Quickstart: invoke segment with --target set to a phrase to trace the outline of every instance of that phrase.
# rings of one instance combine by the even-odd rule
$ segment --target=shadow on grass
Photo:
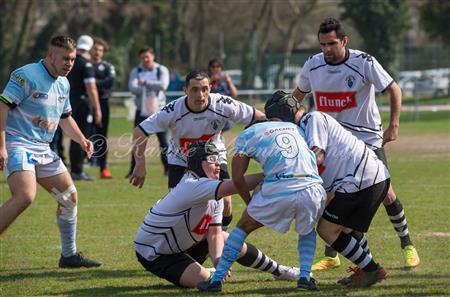
[[[132,277],[133,275],[137,275],[141,276],[146,273],[145,270],[137,269],[115,270],[105,270],[101,268],[93,269],[87,269],[83,268],[79,269],[68,269],[46,270],[41,269],[37,268],[22,270],[20,272],[8,273],[4,273],[9,271],[3,269],[1,277],[2,281],[17,281],[23,279],[28,279],[32,278],[34,279],[41,278],[45,279],[54,278],[59,280],[82,279],[92,279]],[[12,271],[18,271],[16,270],[9,270]]]

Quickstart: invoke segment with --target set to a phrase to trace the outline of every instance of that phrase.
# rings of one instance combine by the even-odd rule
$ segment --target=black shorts
[[[169,164],[168,167],[168,185],[169,189],[175,187],[179,182],[183,176],[185,172],[186,168],[182,166]],[[227,167],[227,164],[221,164],[220,167],[221,168],[220,173],[220,178],[221,180],[230,178]]]
[[[374,151],[376,155],[383,163],[386,167],[387,169],[388,167],[388,163],[384,148],[377,148],[379,149],[375,149]]]
[[[384,181],[355,193],[346,193],[336,192],[334,197],[324,211],[322,217],[328,221],[364,233],[368,231],[371,222],[378,208],[386,196],[390,183],[390,178]]]
[[[149,261],[136,252],[137,259],[146,270],[161,278],[165,279],[177,286],[182,287],[180,280],[183,273],[190,264],[197,262],[203,264],[207,258],[208,252],[208,244],[206,239],[184,252],[170,255],[162,255],[152,261]]]

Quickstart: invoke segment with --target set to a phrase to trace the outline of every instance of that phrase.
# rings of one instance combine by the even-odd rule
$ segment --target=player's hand
[[[131,175],[129,179],[129,183],[130,183],[134,186],[141,188],[142,188],[143,185],[145,181],[146,171],[145,164],[145,160],[141,161],[137,161],[132,174]]]
[[[102,122],[102,114],[100,109],[95,109],[94,115],[95,123],[96,125],[101,126]]]
[[[144,80],[139,79],[138,81],[138,85],[143,86],[145,85],[146,81]]]
[[[93,153],[93,143],[89,140],[85,138],[80,142],[80,144],[81,148],[86,152],[88,160],[89,159],[92,157]]]
[[[398,126],[395,126],[389,125],[389,127],[384,131],[383,136],[383,142],[382,146],[389,142],[394,141],[398,138]]]
[[[0,149],[0,171],[3,171],[6,167],[8,159],[8,155],[6,149],[4,147]]]

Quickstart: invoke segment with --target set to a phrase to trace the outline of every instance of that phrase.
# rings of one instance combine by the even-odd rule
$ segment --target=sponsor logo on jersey
[[[331,74],[341,73],[341,70],[332,70],[330,69],[326,71]]]
[[[207,233],[209,224],[212,220],[212,216],[209,214],[205,214],[197,225],[192,231],[194,233],[199,235],[203,235]]]
[[[176,102],[173,102],[169,103],[160,110],[162,110],[167,112],[168,113],[172,112],[174,111],[175,103]]]
[[[32,121],[35,126],[38,127],[39,127],[47,131],[55,131],[57,128],[57,123],[49,121],[45,120],[47,119],[42,118],[39,116],[35,116]]]
[[[21,86],[23,86],[25,84],[26,80],[19,75],[17,74],[12,74],[11,76],[11,80],[16,83],[20,85]]]
[[[216,134],[208,134],[206,135],[202,135],[201,137],[197,138],[181,138],[179,139],[180,147],[181,152],[185,155],[187,155],[187,153],[192,143],[202,141],[208,141]]]
[[[39,92],[35,92],[32,94],[32,98],[37,99],[41,99],[43,100],[48,99],[48,94],[46,93]]]
[[[348,75],[345,79],[346,85],[347,83],[348,88],[352,88],[354,84],[355,80],[355,77],[352,75]]]
[[[265,131],[263,135],[266,137],[270,135],[275,132],[292,131],[296,130],[292,127],[281,127],[279,128],[270,129],[266,131]]]
[[[207,118],[205,117],[207,116],[205,116],[201,117],[193,118],[193,121],[199,121]]]
[[[231,103],[235,104],[231,98],[227,97],[221,97],[216,101],[219,102],[223,102],[225,104],[231,104]]]
[[[356,97],[356,92],[324,92],[316,91],[315,96],[316,107],[318,111],[327,112],[340,112],[346,109],[352,108],[357,106]]]

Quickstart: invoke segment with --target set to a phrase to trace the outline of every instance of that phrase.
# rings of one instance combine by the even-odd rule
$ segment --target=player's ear
[[[347,46],[349,40],[348,36],[344,36],[342,40],[343,41],[343,45],[344,47]]]

